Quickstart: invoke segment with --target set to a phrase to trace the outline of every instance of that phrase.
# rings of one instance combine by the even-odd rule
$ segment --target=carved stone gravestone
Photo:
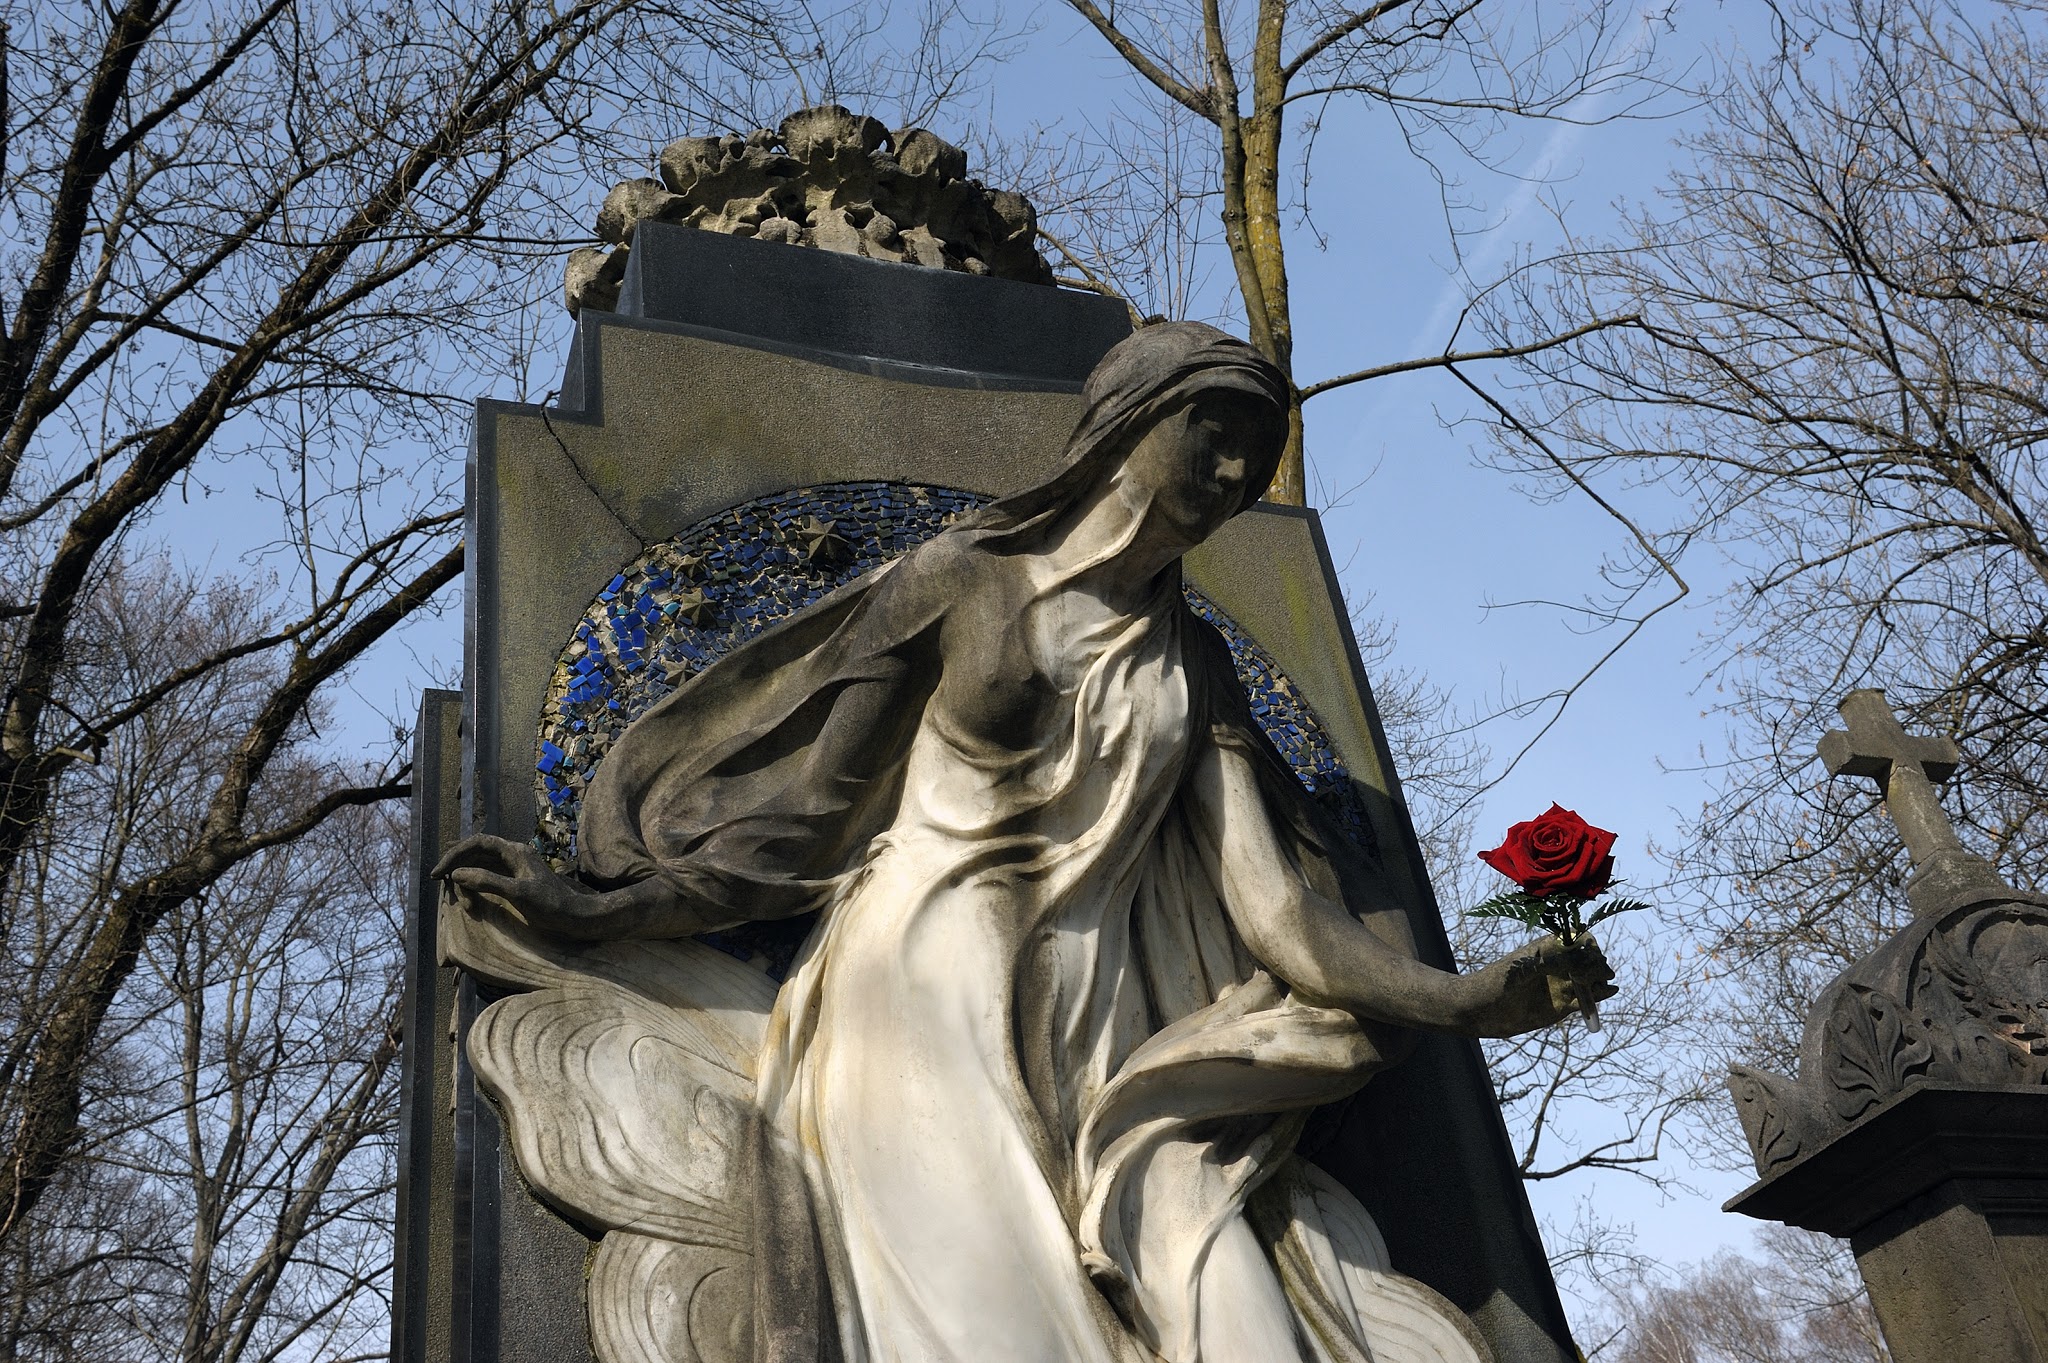
[[[1190,531],[1184,573],[1113,578],[1189,515],[1220,485],[1151,487],[1125,431],[1173,426],[1185,450],[1274,397],[1263,361],[1205,328],[1156,328],[1134,346],[1120,305],[1036,282],[1025,206],[969,182],[953,149],[827,109],[753,138],[679,144],[654,181],[621,188],[600,227],[617,246],[571,272],[579,329],[558,405],[480,404],[471,471],[466,689],[428,694],[419,725],[395,1357],[780,1363],[862,1348],[913,1358],[1220,1358],[1269,1317],[1300,1358],[1555,1363],[1575,1356],[1475,1043],[1383,1028],[1290,997],[1221,917],[1232,866],[1257,856],[1358,915],[1329,929],[1444,969],[1452,963],[1314,514],[1262,506]],[[1117,507],[1186,494],[1197,501],[1132,528]],[[1204,860],[1247,827],[1266,827],[1271,852]],[[972,737],[990,715],[1023,713],[1041,736]],[[1285,1295],[1244,1295],[1228,1257],[1241,1254]],[[1084,1103],[1086,1112],[1022,1114],[1004,1103],[1019,1094]],[[479,833],[459,854],[460,895],[428,875],[452,844]],[[1443,978],[1427,970],[1386,989],[1394,1012]],[[1192,732],[1215,758],[1161,783]],[[1012,609],[978,608],[990,581],[1028,584]],[[1072,1150],[1028,1149],[1037,1129],[1078,1130]],[[1017,933],[1039,904],[1067,916]],[[1214,479],[1247,477],[1221,452]],[[1116,912],[1081,926],[1076,905]]]
[[[1954,773],[1959,757],[1952,741],[1907,735],[1879,690],[1858,690],[1840,702],[1847,728],[1824,736],[1819,752],[1830,773],[1875,779],[1916,869],[1906,891],[1916,920],[1838,978],[1811,1008],[1797,1078],[1736,1066],[1729,1082],[1761,1179],[1727,1205],[1730,1210],[1849,1239],[1897,1363],[1950,1363],[1961,1358],[2033,1363],[2048,1361],[2048,900],[2007,886],[1989,863],[1964,848],[1939,806],[1934,786]]]

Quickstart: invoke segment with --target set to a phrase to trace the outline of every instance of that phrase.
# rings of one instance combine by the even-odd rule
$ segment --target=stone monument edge
[[[492,398],[477,398],[479,421],[488,405],[492,412],[535,417],[545,411],[549,420],[580,426],[603,425],[602,333],[612,328],[690,338],[775,354],[887,380],[931,386],[998,392],[1040,392],[1078,394],[1083,388],[1080,380],[1021,374],[1006,374],[918,364],[757,336],[694,323],[599,312],[579,320],[571,341],[571,357],[555,404]]]
[[[398,1175],[395,1203],[391,1354],[396,1363],[418,1363],[447,1356],[453,1225],[443,1215],[446,1200],[435,1195],[453,1179],[453,1131],[440,1117],[453,1106],[453,1038],[450,1023],[456,971],[439,963],[436,945],[438,888],[426,875],[445,845],[460,832],[459,791],[461,776],[460,693],[438,687],[423,690],[413,737],[411,816],[404,943],[406,971],[401,1017],[403,1043],[396,1156]]]
[[[1723,1204],[1726,1211],[1842,1238],[1852,1237],[1897,1207],[1956,1177],[1994,1179],[2013,1165],[2009,1154],[1999,1159],[1997,1152],[2030,1146],[2044,1182],[2048,1182],[2048,1091],[1920,1083],[1894,1095],[1830,1143],[1752,1183]],[[2008,1130],[2013,1115],[2036,1120],[2033,1129],[2016,1136]],[[1867,1167],[1868,1177],[1844,1181],[1842,1168]]]

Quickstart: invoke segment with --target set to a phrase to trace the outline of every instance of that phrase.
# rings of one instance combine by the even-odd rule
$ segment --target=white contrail
[[[1617,92],[1612,83],[1576,99],[1562,111],[1572,121],[1556,123],[1508,198],[1500,221],[1482,235],[1475,250],[1465,255],[1462,269],[1447,279],[1433,306],[1399,354],[1417,357],[1438,351],[1444,344],[1446,331],[1467,301],[1464,281],[1485,277],[1497,268],[1517,243],[1511,229],[1536,201],[1558,167],[1575,153],[1577,146]],[[1662,15],[1667,7],[1658,0],[1650,0],[1638,11],[1634,33],[1621,55],[1621,63],[1632,61],[1651,42],[1653,13]],[[1375,428],[1395,394],[1388,385],[1351,431],[1348,453],[1356,453],[1360,441]]]

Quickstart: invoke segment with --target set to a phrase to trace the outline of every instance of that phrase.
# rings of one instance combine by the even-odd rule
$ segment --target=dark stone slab
[[[2012,1196],[2048,1198],[2048,1089],[1983,1089],[1924,1086],[1912,1088],[1894,1098],[1828,1145],[1749,1187],[1726,1204],[1727,1210],[1838,1237],[1851,1237],[1900,1206],[1953,1179],[2010,1183]]]
[[[649,222],[637,231],[617,311],[619,315],[746,335],[753,341],[982,376],[1004,376],[1080,383],[1102,353],[1130,330],[1128,310],[1112,298],[760,241]]]
[[[429,1354],[436,1363],[495,1363],[502,1359],[555,1363],[595,1363],[586,1320],[583,1287],[591,1240],[534,1196],[519,1173],[498,1109],[478,1087],[465,1048],[454,1053],[450,1128],[455,1153],[447,1198],[453,1225],[447,1354]],[[464,1039],[481,1010],[499,996],[465,974],[457,973],[452,1033]]]
[[[494,1108],[477,1089],[466,1051],[458,1049],[455,1060],[451,1112],[454,1158],[449,1198],[454,1229],[449,1302],[449,1360],[453,1363],[490,1363],[501,1356],[499,1324],[503,1314],[500,1298],[502,1242],[500,1215],[502,1168],[507,1159],[501,1126]],[[483,1007],[476,982],[465,975],[459,978],[453,1028],[460,1045]]]
[[[1897,1095],[1840,1136],[1751,1186],[1727,1204],[1727,1210],[1849,1239],[1896,1363],[1949,1363],[1961,1359],[2030,1363],[2048,1362],[2048,1090],[1923,1086]]]
[[[424,690],[413,740],[410,867],[404,936],[406,963],[399,1128],[391,1357],[398,1363],[449,1358],[456,1225],[454,1204],[455,1128],[448,1118],[455,1105],[453,1034],[457,971],[440,965],[436,946],[437,888],[427,875],[443,849],[461,836],[459,796],[462,764],[459,691]]]

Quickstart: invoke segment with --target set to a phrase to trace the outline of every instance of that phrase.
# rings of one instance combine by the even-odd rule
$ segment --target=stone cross
[[[1947,738],[1909,735],[1897,719],[1881,689],[1861,689],[1850,692],[1837,706],[1849,729],[1828,732],[1821,738],[1817,752],[1830,774],[1872,777],[1883,792],[1889,812],[1916,866],[1926,863],[1936,852],[1964,850],[1949,821],[1939,805],[1934,785],[1952,776],[1960,760],[1957,746]]]
[[[1822,989],[1808,1017],[1797,1079],[1736,1065],[1729,1083],[1762,1178],[1727,1204],[1727,1209],[1848,1240],[1895,1363],[1946,1363],[1971,1358],[2011,1363],[2048,1363],[2048,1273],[2042,1272],[2040,1227],[2048,1222],[2048,1056],[2040,1044],[2047,1005],[2039,964],[2048,954],[2048,899],[2005,885],[1989,861],[1966,850],[1936,802],[1935,785],[1954,775],[1959,755],[1952,741],[1907,734],[1879,690],[1862,688],[1839,702],[1847,729],[1824,735],[1818,752],[1830,773],[1876,779],[1916,867],[1905,891],[1916,918]]]
[[[1939,804],[1934,786],[1952,776],[1960,759],[1955,743],[1946,738],[1909,735],[1898,721],[1881,689],[1861,689],[1851,692],[1838,705],[1849,728],[1824,734],[1817,751],[1831,775],[1865,776],[1877,780],[1889,813],[1912,859],[1916,873],[1907,888],[1908,899],[1919,915],[1939,914],[1960,903],[1983,898],[1986,893],[2011,893],[1989,862],[1964,847]]]

